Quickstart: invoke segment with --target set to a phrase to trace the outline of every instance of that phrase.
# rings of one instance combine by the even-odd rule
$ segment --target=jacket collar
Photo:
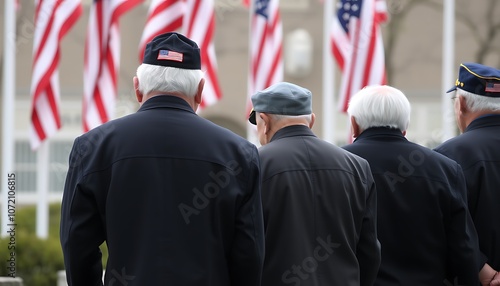
[[[496,114],[493,114],[489,115],[485,115],[477,118],[470,123],[465,130],[464,133],[471,130],[478,129],[484,127],[500,126],[500,115]]]
[[[148,99],[141,106],[138,111],[139,112],[152,109],[163,108],[171,108],[183,110],[191,113],[195,113],[189,104],[183,99],[178,97],[165,94],[166,95],[158,95]]]
[[[407,141],[407,140],[404,136],[399,129],[397,129],[386,127],[373,127],[363,131],[354,141],[354,142],[361,141],[367,139],[371,139],[380,138],[389,139],[391,138],[395,140],[403,140]]]
[[[312,136],[316,137],[316,136],[309,127],[302,125],[292,125],[283,128],[277,131],[273,136],[270,141],[270,142],[284,138],[288,137],[303,136]]]

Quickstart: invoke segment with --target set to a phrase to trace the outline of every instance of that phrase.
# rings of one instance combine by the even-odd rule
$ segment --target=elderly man
[[[427,148],[408,141],[405,136],[410,120],[410,103],[401,91],[389,86],[369,86],[355,94],[349,102],[348,113],[351,119],[353,136],[357,139],[343,148],[366,159],[370,164],[377,188],[378,206],[378,229],[379,239],[382,246],[382,261],[375,285],[385,286],[398,285],[479,285],[477,261],[478,246],[476,233],[466,205],[466,193],[463,172],[457,163]]]
[[[376,191],[369,167],[366,161],[316,137],[311,130],[315,118],[312,112],[312,96],[309,90],[290,83],[281,82],[253,95],[251,99],[254,109],[248,121],[257,125],[259,141],[264,146],[259,149],[262,175],[262,196],[264,215],[266,250],[262,286],[295,285],[322,285],[326,286],[337,285],[347,286],[362,285],[372,285],[378,270],[380,259],[380,246],[377,240],[376,225]]]
[[[201,101],[204,81],[200,65],[200,52],[196,43],[178,33],[167,33],[156,37],[147,45],[143,62],[139,67],[134,82],[137,99],[141,106],[136,113],[107,123],[77,138],[72,149],[62,205],[61,234],[68,284],[85,286],[102,285],[102,269],[99,245],[106,241],[109,252],[104,284],[136,286],[155,285],[227,286],[232,285],[260,286],[264,253],[264,243],[259,161],[256,147],[237,135],[198,116],[195,112]]]
[[[480,250],[482,254],[480,260],[482,268],[481,275],[481,282],[485,285],[496,275],[494,285],[500,285],[500,275],[496,272],[500,270],[500,224],[498,220],[500,216],[500,70],[476,63],[464,63],[460,65],[458,77],[454,87],[447,91],[453,94],[455,113],[458,126],[462,134],[438,146],[435,150],[456,161],[461,165],[464,171],[469,200],[469,210],[473,219],[478,234]]]

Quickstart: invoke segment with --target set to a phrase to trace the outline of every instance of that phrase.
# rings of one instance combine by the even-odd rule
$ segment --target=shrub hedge
[[[15,276],[22,278],[25,286],[53,286],[57,285],[57,272],[64,269],[63,257],[59,237],[60,210],[61,208],[60,204],[52,204],[49,208],[49,234],[47,239],[41,239],[36,236],[36,210],[35,206],[18,207],[15,218],[17,224],[15,236],[15,257],[16,259]],[[0,239],[0,258],[2,261],[0,269],[0,276],[9,276],[11,269],[9,269],[10,259],[12,250],[8,249],[10,237]],[[104,244],[101,248],[103,255],[103,266],[107,258],[107,250]]]

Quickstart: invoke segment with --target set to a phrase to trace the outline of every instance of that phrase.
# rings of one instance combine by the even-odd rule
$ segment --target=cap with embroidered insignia
[[[181,62],[183,61],[183,55],[182,53],[166,50],[160,50],[157,58],[159,60],[169,60]]]
[[[170,32],[156,36],[152,41],[147,44],[145,49],[143,63],[160,66],[180,68],[183,69],[201,69],[201,60],[200,49],[196,43],[183,35],[175,32]]]
[[[490,97],[500,97],[500,70],[495,68],[476,63],[461,63],[459,70],[459,74],[454,87],[447,91],[448,92],[454,91],[458,88],[478,95]]]

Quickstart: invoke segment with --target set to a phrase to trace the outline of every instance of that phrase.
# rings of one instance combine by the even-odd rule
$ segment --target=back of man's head
[[[353,96],[349,102],[348,113],[356,122],[362,131],[374,127],[387,127],[401,130],[403,132],[408,128],[410,120],[411,107],[409,102],[405,95],[399,90],[390,86],[373,85],[365,87]]]
[[[254,94],[251,98],[253,106],[253,110],[250,115],[249,120],[251,124],[256,124],[255,112],[265,113],[271,115],[275,120],[298,118],[309,118],[309,122],[312,112],[312,93],[306,88],[287,82],[280,82]]]
[[[464,97],[468,110],[472,112],[496,112],[500,111],[500,70],[495,68],[477,63],[464,63],[460,64],[458,76],[453,87],[447,92],[456,92],[456,95]]]
[[[151,42],[146,45],[143,62],[137,70],[137,77],[139,81],[139,90],[144,94],[148,94],[152,92],[179,93],[192,98],[197,92],[199,82],[203,77],[203,73],[201,70],[201,61],[200,50],[195,42],[179,33],[170,32],[156,36]]]

